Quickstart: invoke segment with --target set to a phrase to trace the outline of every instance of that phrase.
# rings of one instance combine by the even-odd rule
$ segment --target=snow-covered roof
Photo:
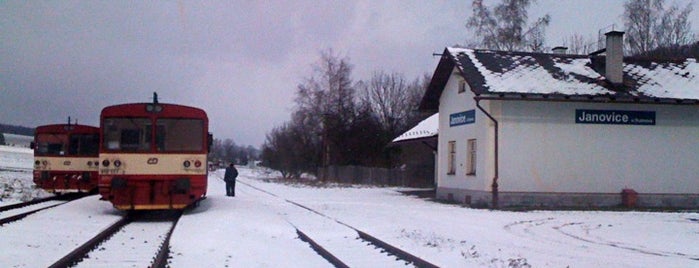
[[[453,69],[457,69],[477,96],[493,98],[524,97],[540,97],[544,99],[584,99],[595,101],[653,102],[691,104],[699,104],[699,63],[693,58],[664,60],[633,57],[625,57],[623,61],[623,85],[611,84],[605,76],[605,56],[595,55],[580,55],[482,50],[447,47],[421,105],[422,109],[437,109],[439,97]]]
[[[420,122],[416,126],[395,138],[392,142],[400,142],[425,138],[434,137],[438,135],[439,116],[438,112]]]

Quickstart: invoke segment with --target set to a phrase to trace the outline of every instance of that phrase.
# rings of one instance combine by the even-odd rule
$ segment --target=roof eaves
[[[608,94],[600,95],[576,95],[554,94],[524,93],[502,93],[497,93],[481,94],[476,96],[475,99],[480,100],[508,100],[531,101],[571,102],[583,102],[606,103],[630,103],[653,104],[691,105],[699,105],[699,99],[686,99],[660,98],[641,96],[617,96]]]
[[[447,48],[446,47],[439,62],[426,91],[419,105],[419,110],[426,111],[437,111],[439,107],[439,99],[450,76],[455,64],[454,60],[451,56]]]

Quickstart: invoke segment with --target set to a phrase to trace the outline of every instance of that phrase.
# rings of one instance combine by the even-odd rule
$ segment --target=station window
[[[467,142],[467,159],[466,174],[469,175],[475,175],[476,173],[476,139],[469,139]]]
[[[448,169],[447,174],[450,175],[454,175],[456,170],[455,166],[456,166],[455,160],[456,154],[456,142],[454,141],[449,141],[448,144]]]
[[[462,93],[466,91],[466,82],[462,80],[463,81],[459,81],[458,89],[458,93]]]

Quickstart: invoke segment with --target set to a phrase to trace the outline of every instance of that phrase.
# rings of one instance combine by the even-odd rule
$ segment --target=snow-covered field
[[[354,227],[442,267],[699,267],[699,213],[691,212],[676,213],[584,211],[547,211],[513,212],[470,209],[455,205],[442,204],[399,193],[396,188],[350,187],[333,187],[321,188],[277,183],[267,179],[275,174],[241,167],[235,197],[226,197],[221,170],[210,173],[208,196],[199,207],[187,212],[179,221],[171,240],[171,267],[332,267],[297,236],[296,227],[309,234],[328,250],[355,247],[356,234],[338,222]],[[73,247],[116,220],[120,214],[113,209],[110,204],[92,196],[32,215],[18,222],[0,226],[0,267],[44,267],[50,265]],[[10,169],[31,168],[31,150],[19,151],[10,147],[0,147],[0,166]],[[372,245],[363,250],[340,253],[352,267],[385,267],[375,254],[362,252],[373,250]],[[110,258],[110,253],[138,252],[140,244],[151,246],[159,241],[136,243],[125,241],[110,241],[111,245],[128,245],[132,250],[98,252],[101,258]],[[0,171],[0,180],[31,180],[31,173]],[[22,195],[9,194],[0,202],[0,206],[17,201]],[[290,203],[297,203],[325,215],[320,215]],[[140,232],[147,232],[150,228],[140,228]],[[132,266],[126,260],[123,266]],[[127,260],[124,256],[111,256]]]
[[[5,140],[6,144],[10,146],[17,147],[28,148],[30,144],[31,141],[33,141],[33,137],[31,136],[20,135],[4,133]]]
[[[43,197],[51,195],[40,189],[36,189],[32,180],[33,158],[32,150],[28,148],[15,147],[11,146],[4,146],[0,145],[0,205],[5,205],[30,200],[37,197]]]

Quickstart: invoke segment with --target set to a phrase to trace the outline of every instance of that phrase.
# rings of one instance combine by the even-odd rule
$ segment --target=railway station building
[[[695,58],[659,59],[623,57],[623,31],[606,33],[606,48],[589,55],[569,55],[560,49],[553,53],[510,52],[447,47],[444,51],[420,105],[420,110],[438,112],[436,198],[478,207],[506,208],[511,207],[625,207],[699,208],[699,64]]]

